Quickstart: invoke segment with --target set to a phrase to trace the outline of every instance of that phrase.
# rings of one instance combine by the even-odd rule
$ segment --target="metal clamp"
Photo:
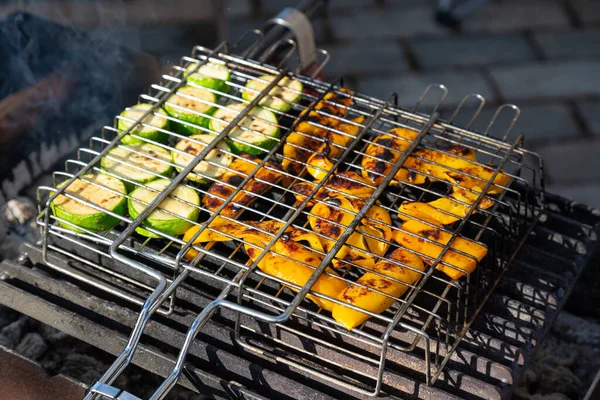
[[[89,389],[88,395],[99,395],[103,397],[108,399],[119,400],[141,400],[141,399],[125,391],[121,391],[121,390],[112,386],[98,382]]]
[[[305,68],[316,62],[316,48],[313,29],[308,17],[302,12],[294,8],[285,8],[276,16],[268,21],[265,25],[280,25],[288,29],[293,35],[297,44],[299,59],[301,68]]]

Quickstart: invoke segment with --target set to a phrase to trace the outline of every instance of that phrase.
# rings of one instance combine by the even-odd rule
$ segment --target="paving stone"
[[[464,96],[473,93],[479,93],[489,100],[493,100],[493,96],[484,79],[479,73],[475,72],[449,71],[443,71],[439,72],[417,73],[408,73],[404,74],[400,77],[378,78],[363,77],[358,79],[358,88],[360,92],[380,98],[385,99],[394,91],[398,93],[399,97],[399,104],[404,106],[411,107],[415,104],[428,85],[435,83],[442,83],[448,88],[449,93],[444,103],[446,105],[455,105],[459,103]],[[432,91],[423,101],[423,106],[431,106],[435,104],[439,98],[438,93]]]
[[[573,57],[596,56],[600,55],[600,46],[597,45],[600,43],[600,30],[592,31],[576,31],[560,33],[544,33],[536,34],[535,38],[547,56],[551,58],[558,57],[575,56]]]
[[[499,2],[493,1],[488,1],[474,13],[467,17],[462,26],[463,31],[468,32],[501,32],[522,31],[527,29],[546,28],[563,28],[569,26],[569,21],[567,15],[562,8],[559,1],[555,0],[532,0],[528,1],[512,0]]]
[[[324,46],[330,54],[331,58],[325,70],[328,76],[332,77],[374,73],[383,72],[399,72],[408,70],[408,66],[399,43],[395,42],[379,42],[370,46],[356,45]]]
[[[254,21],[247,21],[228,21],[227,28],[227,40],[232,43],[234,43],[241,38],[243,34],[250,30],[255,29],[261,28],[262,23]],[[250,35],[246,38],[249,39]]]
[[[260,0],[261,6],[261,11],[268,13],[275,13],[280,11],[284,8],[288,7],[292,7],[297,8],[300,2],[296,0]]]
[[[571,97],[600,94],[600,61],[586,60],[575,60],[573,61],[555,61],[543,63],[534,63],[511,66],[499,66],[490,68],[492,75],[505,98],[511,101],[515,99],[543,98],[552,97]]]
[[[592,182],[588,183],[575,185],[559,185],[561,184],[550,185],[546,188],[548,192],[558,194],[575,201],[596,208],[600,208],[600,184]]]
[[[574,142],[569,142],[561,143],[540,147],[536,150],[543,156],[547,176],[549,177],[551,183],[565,185],[591,181],[599,182],[600,176],[600,143],[600,139],[589,140],[588,138]]]
[[[452,66],[468,66],[506,62],[515,62],[530,61],[535,58],[525,38],[517,35],[508,35],[506,36],[471,37],[453,37],[440,39],[418,40],[412,42],[412,47],[417,56],[421,68],[436,68]]]
[[[247,18],[250,14],[250,0],[226,0],[225,5],[225,12],[227,17],[236,19],[241,18]]]
[[[238,40],[247,32],[254,29],[261,29],[268,18],[263,19],[265,20],[250,20],[246,19],[240,20],[229,19],[227,23],[227,38],[231,43],[235,43]],[[316,42],[320,43],[324,41],[327,35],[326,24],[324,20],[320,19],[312,22],[314,37]],[[253,36],[247,36],[248,40]]]
[[[537,105],[520,107],[521,113],[508,137],[515,140],[520,133],[525,133],[525,144],[527,148],[530,143],[538,143],[550,139],[562,138],[567,139],[580,137],[581,133],[574,121],[570,110],[566,105],[557,104],[553,105]],[[503,137],[515,115],[513,109],[502,109],[489,133],[496,137]],[[487,127],[497,110],[496,106],[485,106],[472,125],[472,129],[483,132]],[[463,109],[454,121],[458,125],[465,126],[473,117],[475,109]]]
[[[431,6],[414,6],[414,7],[373,10],[350,15],[330,15],[330,23],[335,37],[339,39],[370,40],[386,37],[404,37],[423,34],[432,35],[441,35],[447,33],[447,30],[436,24],[433,17],[434,11]]]
[[[591,102],[589,103],[582,103],[578,104],[578,108],[580,112],[584,118],[589,128],[594,135],[600,135],[600,103],[596,102]]]
[[[437,0],[402,0],[401,2],[396,0],[389,0],[383,3],[375,0],[329,0],[327,8],[331,12],[343,12],[347,13],[354,12],[361,12],[365,9],[371,10],[374,9],[385,9],[404,8],[419,5],[429,4],[433,6]],[[297,7],[301,2],[298,0],[262,0],[262,9],[267,12],[277,12],[286,7]]]
[[[572,0],[571,3],[577,14],[580,20],[588,24],[600,22],[600,4],[598,1],[582,0]]]
[[[375,0],[330,0],[328,6],[330,11],[334,12],[343,11],[354,12],[358,12],[365,8],[373,8],[376,4]]]

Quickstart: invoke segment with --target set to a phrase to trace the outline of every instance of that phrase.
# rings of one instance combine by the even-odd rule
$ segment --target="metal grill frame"
[[[448,231],[453,237],[417,284],[409,289],[409,292],[403,299],[395,299],[402,305],[393,318],[371,315],[388,323],[381,338],[357,329],[349,333],[337,330],[337,327],[327,329],[337,330],[337,334],[352,335],[356,340],[376,345],[380,350],[375,384],[371,391],[339,379],[321,375],[322,378],[330,379],[340,385],[358,390],[362,394],[375,395],[381,390],[388,346],[395,350],[412,351],[423,338],[425,342],[426,383],[433,384],[473,319],[497,283],[503,272],[542,212],[543,200],[541,197],[543,192],[542,162],[537,155],[521,148],[523,135],[519,135],[512,143],[508,141],[508,135],[519,113],[515,106],[500,106],[483,135],[469,130],[484,104],[483,98],[479,95],[465,97],[448,122],[438,121],[437,105],[431,116],[418,112],[419,106],[432,87],[437,87],[443,94],[440,103],[447,92],[442,85],[428,87],[412,112],[401,109],[395,105],[395,95],[386,102],[353,93],[354,102],[364,107],[369,106],[372,112],[351,145],[348,146],[329,172],[299,207],[290,207],[284,226],[263,252],[261,257],[269,251],[288,226],[292,225],[321,186],[339,165],[345,163],[347,167],[357,167],[357,161],[362,154],[354,149],[362,142],[364,150],[369,142],[368,134],[383,134],[385,131],[372,127],[384,118],[386,123],[415,128],[410,123],[420,126],[420,133],[376,190],[336,244],[327,254],[304,287],[295,287],[297,293],[287,300],[277,297],[283,293],[283,285],[290,287],[295,286],[265,274],[255,268],[261,259],[244,265],[231,260],[233,256],[243,246],[240,243],[228,257],[210,250],[210,247],[193,246],[200,254],[188,265],[182,265],[182,258],[193,240],[186,243],[174,237],[167,237],[168,244],[158,249],[150,249],[149,240],[137,247],[126,244],[135,230],[151,211],[152,212],[220,140],[226,136],[267,95],[283,76],[292,76],[321,91],[317,96],[306,95],[312,105],[307,108],[310,111],[326,94],[339,91],[342,85],[338,82],[330,85],[295,74],[289,74],[288,70],[230,55],[230,46],[225,43],[213,50],[196,46],[191,58],[184,57],[182,62],[199,61],[197,68],[209,61],[233,63],[263,75],[266,70],[277,76],[252,102],[244,102],[248,105],[228,127],[172,180],[172,183],[158,196],[134,222],[125,217],[115,215],[127,224],[125,231],[107,232],[101,235],[89,231],[81,234],[50,224],[50,218],[56,220],[56,216],[50,216],[49,205],[59,194],[75,199],[97,209],[99,207],[64,192],[67,183],[61,189],[56,189],[56,178],[53,187],[42,187],[39,192],[40,216],[37,218],[43,234],[43,257],[48,266],[62,270],[47,258],[48,250],[61,251],[49,242],[49,235],[57,235],[131,266],[147,279],[136,280],[125,276],[118,276],[151,293],[147,298],[116,291],[93,281],[85,282],[143,306],[128,346],[90,393],[103,393],[130,361],[145,325],[154,312],[168,314],[173,311],[174,292],[190,273],[199,273],[226,285],[214,302],[204,309],[190,328],[174,372],[157,391],[154,398],[162,398],[179,377],[188,347],[204,324],[220,306],[240,311],[236,325],[237,342],[250,351],[261,352],[261,348],[243,343],[240,332],[245,328],[241,314],[281,326],[293,315],[294,318],[308,320],[307,316],[321,320],[311,324],[322,325],[335,323],[332,319],[300,306],[310,289],[351,234],[358,226],[370,207],[376,202],[415,147],[425,145],[421,142],[425,137],[465,144],[464,142],[476,142],[475,152],[489,153],[488,156],[499,158],[484,147],[494,147],[505,154],[489,180],[455,231]],[[417,296],[429,293],[423,287],[429,279],[443,280],[433,275],[443,256],[466,224],[494,179],[506,163],[517,163],[511,157],[536,157],[539,164],[530,169],[533,185],[529,193],[528,180],[519,176],[523,172],[519,164],[511,179],[526,187],[525,194],[508,186],[500,196],[493,198],[495,204],[490,210],[481,210],[477,212],[487,216],[474,240],[479,240],[485,232],[495,231],[488,226],[491,219],[496,218],[499,207],[509,208],[509,221],[507,224],[509,231],[514,229],[521,242],[516,243],[510,254],[496,253],[491,248],[485,262],[490,262],[491,256],[500,257],[500,273],[494,274],[490,288],[465,324],[458,324],[462,328],[460,332],[446,332],[445,340],[433,340],[426,331],[434,318],[439,322],[437,328],[441,333],[440,318],[435,315],[443,302],[450,308],[452,301],[447,299],[450,290],[463,291],[461,282],[446,280],[447,287],[439,297],[429,316],[420,329],[402,320]],[[100,172],[95,166],[106,153],[119,144],[120,140],[166,101],[168,97],[186,82],[181,78],[186,65],[181,65],[173,76],[165,75],[166,85],[153,85],[154,94],[142,95],[140,99],[154,103],[154,107],[145,113],[127,131],[120,132],[112,127],[104,127],[102,138],[91,138],[90,149],[80,149],[78,160],[67,161],[66,171],[74,166],[78,171],[73,174],[56,173],[55,178],[62,175],[69,177],[68,184],[92,169]],[[234,192],[196,233],[200,234],[241,189],[276,153],[284,143],[286,135],[283,135],[280,141],[246,177]],[[508,107],[515,111],[515,117],[502,140],[494,139],[488,135],[501,111]],[[464,130],[451,124],[465,103],[474,97],[479,103],[475,114]],[[395,329],[398,327],[413,333],[415,338],[402,345],[389,340]],[[173,271],[172,279],[132,258],[132,256],[144,258],[152,263],[161,263]],[[198,267],[207,255],[222,262],[221,268],[212,273]],[[269,280],[281,286],[276,297],[260,290],[260,285]],[[241,304],[250,300],[277,312],[275,314]],[[516,197],[517,208],[514,218],[509,202],[505,201],[506,194]],[[260,277],[259,285],[252,288],[244,284],[251,275]],[[164,253],[173,244],[183,244],[175,257]],[[236,265],[237,271],[227,277],[221,275],[226,265]],[[435,348],[435,371],[430,371],[431,348]],[[404,189],[413,187],[424,193],[434,190],[405,183]],[[301,116],[287,129],[288,135],[303,119]],[[445,355],[440,362],[440,342],[445,342]],[[478,266],[473,280],[479,281],[483,266]],[[471,274],[467,274],[465,290],[472,286]],[[292,185],[275,185],[279,189],[289,192]],[[89,242],[109,247],[104,253]],[[348,110],[360,115],[366,112],[350,106]],[[300,369],[303,366],[290,360],[281,360]],[[237,301],[225,300],[237,290]],[[356,153],[354,161],[348,162],[345,158],[354,152]],[[88,260],[80,260],[101,268],[101,265]],[[402,190],[396,198],[407,200]],[[92,149],[99,143],[102,148],[101,152]],[[396,212],[394,203],[388,207],[390,212]],[[277,47],[289,44],[288,41],[277,43]],[[165,308],[160,306],[169,299],[169,306]],[[310,293],[316,297],[326,297],[315,292]],[[264,196],[258,196],[264,201],[273,201]],[[80,160],[90,156],[93,158],[86,162]],[[45,202],[44,192],[51,193]],[[258,212],[250,206],[243,209]],[[166,131],[171,136],[185,137]],[[357,284],[350,279],[344,278],[348,283]],[[155,286],[146,281],[156,281]],[[396,121],[402,118],[403,124]],[[344,123],[351,122],[341,118]]]

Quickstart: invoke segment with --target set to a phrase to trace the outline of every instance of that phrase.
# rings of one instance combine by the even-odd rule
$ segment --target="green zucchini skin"
[[[192,223],[174,216],[166,214],[166,218],[158,218],[157,212],[161,212],[156,208],[142,223],[143,226],[150,227],[167,235],[174,236],[178,236],[183,234],[192,227]],[[146,205],[134,201],[132,198],[139,198],[141,194],[140,191],[147,190],[143,187],[139,187],[130,193],[130,197],[127,201],[127,206],[131,220],[135,220],[141,213],[145,209]],[[194,190],[180,185],[174,190],[184,190],[188,198],[187,201],[198,206],[200,205],[200,198]],[[178,203],[183,207],[187,208],[185,217],[192,221],[197,221],[199,214],[199,210],[186,204]],[[163,190],[170,182],[171,180],[162,179],[150,182],[147,186],[159,190]],[[152,238],[162,238],[162,236],[153,233],[141,227],[135,229],[140,235]],[[157,193],[153,195],[152,199],[148,198],[144,201],[148,203],[159,194]]]
[[[192,73],[191,71],[196,68],[196,63],[192,63],[186,68],[186,72],[185,74],[187,81],[196,85],[212,89],[223,94],[229,93],[230,87],[225,83],[231,81],[231,77],[229,69],[223,65],[214,63],[209,63],[201,66],[197,71]]]
[[[222,141],[212,150],[208,154],[203,161],[202,160],[186,178],[192,181],[201,184],[209,184],[220,178],[226,172],[225,168],[229,166],[233,160],[232,155],[225,153],[231,151],[226,141]],[[174,150],[172,152],[173,163],[182,167],[176,167],[176,171],[180,172],[191,162],[194,157],[202,151],[204,147],[187,139],[182,139],[174,148],[190,155],[184,155]],[[191,138],[209,145],[216,136],[206,134],[189,136]],[[224,168],[218,168],[214,165],[207,163],[206,159],[222,166]],[[195,174],[194,172],[203,174],[211,177],[212,179]]]
[[[171,153],[161,147],[147,143],[115,147],[106,154],[120,160],[126,160],[125,162],[131,164],[147,169],[167,178],[171,176],[173,169],[171,165]],[[160,178],[149,172],[137,169],[113,159],[104,156],[101,161],[101,168],[108,172],[135,182],[139,184],[144,184]],[[123,180],[128,192],[134,189],[136,185],[124,179]],[[145,158],[133,151],[146,154],[165,162],[161,162],[151,158]]]
[[[291,110],[295,104],[301,100],[303,88],[303,84],[298,80],[285,77],[269,93],[269,95],[265,96],[259,103],[260,106],[282,112],[287,112]],[[268,86],[268,82],[272,81],[276,77],[271,75],[265,75],[256,79],[247,81],[245,87],[252,90],[244,90],[242,94],[242,98],[248,101],[252,101],[257,97],[259,92],[263,90]],[[287,87],[300,93],[285,90],[280,87]]]
[[[257,132],[252,132],[239,128],[235,128],[230,131],[226,140],[227,143],[233,152],[237,154],[246,153],[253,155],[260,155],[274,147],[281,134],[278,124],[278,120],[274,113],[263,107],[255,107],[248,115],[261,118],[259,120],[246,116],[242,121],[240,125],[249,128]],[[215,118],[210,121],[209,128],[218,135],[226,126],[226,122],[230,121],[247,106],[242,103],[228,105],[226,109],[220,109],[213,114]],[[264,135],[257,133],[263,131]]]
[[[89,207],[86,207],[91,213],[76,213],[69,210],[68,203],[60,200],[65,200],[73,201],[65,197],[61,199],[62,196],[58,196],[50,205],[52,213],[57,217],[92,232],[98,232],[110,230],[120,223],[120,219],[104,212],[100,212]],[[124,216],[126,211],[126,188],[123,182],[107,175],[103,175],[85,174],[83,178],[94,182],[109,179],[113,184],[113,189],[118,191],[123,194],[113,207],[108,210],[118,215]],[[102,207],[102,204],[98,204],[102,195],[107,196],[112,196],[116,194],[107,190],[98,189],[100,193],[99,197],[95,196],[87,200]],[[59,220],[59,224],[64,228],[80,233],[85,233],[85,231],[63,222]],[[82,181],[79,183],[75,180],[74,184],[78,187],[74,189],[81,194],[86,192],[79,192],[79,184],[89,187],[93,186]],[[64,181],[56,187],[61,188],[67,181]],[[97,184],[104,185],[102,181]]]
[[[207,127],[209,118],[189,111],[190,109],[209,116],[213,114],[217,107],[208,104],[215,104],[218,100],[216,95],[204,89],[190,86],[185,86],[177,90],[175,94],[171,95],[163,107],[169,115],[183,122],[187,122],[205,128]],[[176,132],[187,136],[204,133],[202,130],[184,123],[171,121],[171,128]],[[190,97],[194,97],[204,100],[206,103],[195,100]],[[182,94],[189,96],[185,97],[177,95]]]
[[[124,136],[121,140],[122,143],[127,144],[142,144],[146,142],[131,135],[134,134],[152,141],[163,144],[167,143],[169,135],[165,132],[155,129],[149,127],[137,126],[129,134]],[[169,130],[169,120],[166,118],[168,114],[161,108],[157,108],[156,112],[161,115],[165,115],[165,118],[161,118],[157,116],[150,116],[146,117],[145,122],[164,130]],[[130,110],[124,110],[119,116],[127,116],[129,113],[129,118],[136,120],[146,111],[153,106],[150,104],[140,103],[130,107]],[[134,123],[118,118],[117,127],[120,131],[126,131]]]

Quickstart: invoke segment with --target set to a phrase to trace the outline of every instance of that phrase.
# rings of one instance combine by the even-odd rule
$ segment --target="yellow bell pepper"
[[[427,203],[419,202],[405,202],[400,207],[398,217],[403,220],[408,220],[411,216],[415,218],[431,222],[430,218],[444,225],[451,224],[466,216],[471,204],[473,204],[477,198],[479,194],[462,189],[454,188],[453,194],[451,193],[449,198],[440,198]],[[489,208],[494,204],[491,199],[484,197],[475,211]],[[468,204],[460,203],[463,202]]]
[[[321,255],[310,250],[291,239],[286,240],[280,239],[273,246],[271,252],[267,253],[258,263],[258,267],[267,274],[278,278],[286,282],[303,287],[314,273],[314,269],[304,264],[317,268],[322,260]],[[310,290],[335,299],[347,286],[343,280],[336,278],[339,274],[330,268],[325,269],[330,275],[322,273]],[[247,244],[243,246],[251,259],[256,260],[271,239],[269,236],[259,233],[246,231],[244,239],[257,245],[257,247]],[[332,301],[308,294],[307,297],[324,309],[331,311],[335,305]],[[297,291],[294,287],[290,289]]]
[[[357,200],[362,199],[366,200],[371,197],[375,189],[368,182],[355,172],[349,171],[334,174],[325,185],[321,187],[308,203],[308,206],[313,206],[317,200],[322,201],[329,197],[333,197],[342,194],[338,192],[346,193],[358,199],[353,199],[358,206],[362,207],[362,204]],[[302,203],[311,192],[315,188],[317,184],[312,182],[302,182],[292,186],[295,196],[298,203]]]
[[[307,161],[307,170],[316,180],[318,182],[325,178],[328,172],[333,169],[334,164],[327,155],[321,152],[318,152],[309,157]]]
[[[462,173],[451,171],[446,172],[447,180],[462,187],[481,192],[483,188],[491,178],[494,172],[494,167],[485,167],[478,165],[473,165],[468,167],[464,167],[459,169]],[[493,184],[488,188],[487,193],[492,194],[498,194],[503,192],[510,182],[510,176],[503,173],[499,172],[494,179]],[[473,176],[464,175],[466,174],[472,175]],[[471,176],[479,178],[477,179]]]
[[[324,249],[318,236],[311,232],[293,227],[289,227],[281,239],[275,242],[270,251],[259,261],[258,266],[265,273],[299,286],[304,286],[315,270],[308,265],[316,268],[321,262]],[[248,255],[252,260],[256,260],[276,234],[282,229],[284,223],[277,221],[264,221],[260,222],[252,221],[235,222],[217,218],[209,226],[215,230],[205,229],[196,239],[193,244],[215,241],[228,241],[233,239],[223,234],[232,236],[245,242],[244,247]],[[323,273],[311,289],[317,292],[335,299],[347,286],[344,281]],[[306,296],[324,309],[331,310],[334,304],[329,300],[319,298],[313,295]],[[184,240],[189,241],[198,230],[198,226],[190,229],[184,236]],[[186,259],[191,260],[199,253],[191,248],[185,255]],[[328,273],[337,276],[337,272],[330,268],[326,268]],[[300,241],[307,241],[310,248],[300,245]]]
[[[193,242],[194,245],[210,242],[224,242],[234,240],[230,237],[240,238],[243,231],[252,227],[275,234],[280,230],[283,225],[281,222],[272,220],[263,221],[259,222],[255,221],[239,221],[241,222],[227,220],[218,216],[211,223],[208,228],[204,229]],[[200,226],[194,226],[185,233],[183,240],[188,243],[200,228]],[[192,261],[198,254],[197,250],[190,248],[184,256],[187,260]],[[317,237],[314,235],[319,248],[323,249]],[[311,247],[315,248],[312,242]]]
[[[375,205],[370,208],[365,216],[376,221],[364,218],[355,231],[351,234],[346,243],[337,253],[333,263],[337,267],[344,267],[346,263],[351,263],[368,268],[374,265],[377,257],[384,255],[390,245],[384,241],[391,240],[391,218],[385,209]],[[322,235],[321,240],[326,251],[330,250],[342,234],[345,227],[349,226],[360,209],[356,202],[343,196],[339,195],[330,197],[323,202],[315,204],[311,210],[311,214],[307,218],[313,230]],[[374,235],[377,239],[370,238],[363,233]]]
[[[394,230],[393,235],[393,239],[401,245],[422,255],[423,261],[430,264],[438,258],[445,244],[449,242],[452,235],[437,228],[416,220],[409,220],[404,223],[399,230]],[[465,275],[465,271],[471,274],[487,253],[487,247],[479,243],[458,236],[452,243],[451,247],[444,255],[441,260],[449,265],[438,264],[437,268],[448,275],[453,279],[458,279]],[[432,241],[432,243],[421,238],[426,238]],[[467,254],[465,255],[458,253],[454,250]]]
[[[207,195],[203,197],[203,204],[209,211],[213,212],[217,210],[229,196],[233,193],[235,189],[254,169],[257,163],[261,162],[260,158],[248,154],[244,154],[238,157],[231,163],[230,168],[236,172],[228,171],[221,177],[220,182],[215,182],[209,187]],[[282,176],[279,167],[271,163],[267,163],[268,168],[262,168],[258,170],[253,179],[250,179],[244,186],[244,191],[239,191],[221,212],[221,215],[232,218],[240,214],[244,207],[252,204],[257,198],[254,194],[261,194],[269,190],[275,184],[281,180]]]
[[[329,116],[341,117],[345,115],[351,102],[351,97],[346,96],[335,93],[329,93],[324,96],[324,101],[317,103],[313,110],[306,117],[306,110],[299,115],[308,121],[301,122],[291,134],[287,138],[283,148],[284,159],[282,161],[282,168],[289,173],[295,176],[299,176],[303,170],[308,158],[321,147],[329,130],[318,125],[335,128],[339,125],[340,120]],[[342,92],[348,92],[347,90],[341,89]]]
[[[377,185],[382,182],[391,170],[393,166],[402,156],[410,142],[394,135],[385,134],[377,137],[366,147],[365,154],[361,161],[362,172],[363,177]],[[401,182],[407,182],[417,184],[422,184],[426,181],[424,176],[402,168],[396,174],[392,183]],[[402,130],[392,130],[398,132],[415,132],[406,129]],[[407,133],[402,136],[410,136]],[[403,164],[406,166],[408,161]]]
[[[367,288],[356,285],[351,285],[340,294],[339,300],[376,314],[380,314],[392,306],[396,299],[403,295],[410,286],[385,278],[384,275],[412,286],[418,281],[421,275],[420,273],[386,260],[380,260],[372,268],[373,272],[367,272],[356,281]],[[367,314],[336,303],[332,311],[333,318],[347,329],[350,330],[358,326],[371,317]],[[420,271],[425,271],[426,267],[419,257],[399,247],[387,256],[391,259]],[[389,295],[389,297],[381,293]]]
[[[413,157],[408,158],[404,166],[430,175],[441,180],[457,184],[465,188],[476,190],[478,187],[480,192],[494,172],[494,168],[473,163],[476,159],[476,155],[474,151],[465,147],[456,145],[442,152],[437,150],[429,149],[418,150],[413,153]],[[500,172],[493,181],[499,186],[493,185],[489,188],[488,193],[495,194],[500,193],[505,189],[501,186],[506,186],[511,178],[507,175]],[[469,174],[480,179],[473,178],[464,174]],[[453,171],[447,168],[451,168],[460,172]]]

